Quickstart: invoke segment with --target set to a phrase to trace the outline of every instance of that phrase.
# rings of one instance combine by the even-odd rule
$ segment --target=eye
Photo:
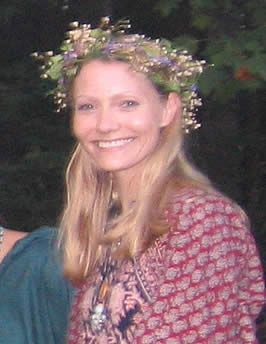
[[[79,111],[90,111],[94,109],[95,108],[93,104],[87,103],[83,103],[85,104],[78,104],[76,105],[76,109]]]
[[[136,101],[132,100],[126,100],[122,102],[122,107],[125,108],[130,108],[138,106],[140,104]]]

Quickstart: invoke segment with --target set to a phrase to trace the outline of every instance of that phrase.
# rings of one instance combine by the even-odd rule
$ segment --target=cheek
[[[84,117],[80,116],[73,116],[72,123],[72,131],[75,136],[80,139],[83,137],[90,131],[91,127],[88,120]]]
[[[144,111],[137,116],[133,119],[131,119],[132,124],[137,130],[145,132],[146,131],[155,131],[160,128],[160,115],[157,111],[153,111],[150,109],[146,111]]]
[[[159,135],[160,129],[160,123],[156,117],[149,117],[151,118],[146,118],[146,120],[139,123],[139,124],[140,132],[141,130],[149,136],[155,136]]]
[[[82,131],[82,127],[80,121],[74,116],[72,120],[72,132],[74,135],[74,136],[78,138],[79,136],[80,138],[80,132]]]

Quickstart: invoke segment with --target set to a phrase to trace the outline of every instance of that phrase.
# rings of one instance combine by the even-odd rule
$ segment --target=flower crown
[[[92,29],[90,25],[74,22],[70,24],[71,30],[67,32],[67,39],[65,39],[59,49],[61,53],[55,54],[51,51],[43,53],[35,53],[31,54],[42,61],[42,78],[48,78],[57,81],[57,86],[49,93],[54,95],[54,99],[57,106],[57,112],[67,106],[67,87],[70,81],[76,74],[81,63],[91,58],[103,57],[128,62],[134,71],[145,73],[163,92],[167,93],[172,91],[178,93],[181,97],[183,108],[183,129],[187,133],[201,126],[195,118],[195,113],[197,109],[202,103],[196,92],[197,89],[196,82],[202,72],[205,61],[193,60],[186,50],[178,50],[173,47],[170,41],[163,39],[153,40],[143,35],[125,33],[125,31],[131,27],[128,20],[121,20],[114,25],[110,25],[109,17],[103,17],[98,28]]]

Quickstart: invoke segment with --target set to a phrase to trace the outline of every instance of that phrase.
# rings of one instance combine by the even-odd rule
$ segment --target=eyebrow
[[[121,92],[110,96],[111,101],[112,100],[116,100],[117,99],[129,97],[130,98],[134,98],[143,99],[143,97],[141,94],[137,95],[132,92]],[[94,95],[84,94],[80,94],[73,98],[77,101],[81,99],[88,100],[96,101],[101,97],[98,97]]]

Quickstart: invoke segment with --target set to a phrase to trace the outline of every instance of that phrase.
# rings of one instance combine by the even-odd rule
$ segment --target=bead
[[[98,297],[100,301],[103,301],[105,298],[109,290],[109,284],[105,281],[104,280],[100,288]]]
[[[99,314],[103,312],[104,310],[104,306],[101,302],[100,304],[97,304],[94,309],[94,312],[97,314]]]

